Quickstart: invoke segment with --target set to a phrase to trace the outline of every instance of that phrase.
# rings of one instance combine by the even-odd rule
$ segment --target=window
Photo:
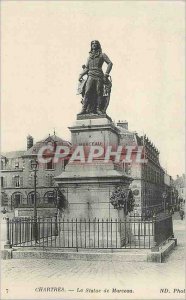
[[[28,205],[34,205],[35,195],[35,193],[34,192],[30,192],[28,195],[27,200]],[[38,204],[39,202],[40,197],[38,191],[36,194],[36,200]]]
[[[152,181],[152,168],[150,166],[149,171],[149,180]]]
[[[35,197],[34,198],[34,193],[31,193],[28,198],[28,204],[33,205],[34,205],[34,201]]]
[[[34,179],[32,174],[30,174],[28,178],[28,184],[31,186],[35,185],[34,184]]]
[[[68,159],[65,159],[62,164],[62,167],[65,168],[68,163]]]
[[[44,198],[44,203],[48,203],[53,204],[55,201],[55,195],[54,191],[49,191],[45,193]]]
[[[144,179],[147,179],[147,167],[148,166],[144,165]]]
[[[23,197],[21,193],[17,193],[17,192],[13,194],[12,197],[12,205],[13,207],[17,207],[21,204]]]
[[[47,162],[46,167],[47,170],[53,170],[54,168],[54,164],[52,159],[51,161]]]
[[[47,174],[46,177],[46,185],[49,186],[53,186],[54,182],[54,178],[53,180],[54,176],[51,174]]]
[[[8,197],[6,193],[5,192],[1,192],[1,206],[8,206]]]
[[[127,175],[131,175],[131,165],[132,164],[128,163],[123,162],[122,165],[122,169],[123,167],[124,173],[125,171]]]
[[[13,186],[16,187],[20,187],[21,185],[21,179],[19,175],[17,175],[13,177]]]
[[[15,169],[18,169],[19,167],[19,160],[17,158],[15,161]]]
[[[14,197],[17,204],[20,204],[21,200],[21,195],[20,194],[16,194]]]
[[[1,177],[1,187],[4,187],[4,177]]]
[[[34,182],[35,178],[34,180],[34,175],[35,174],[31,173],[28,178],[28,184],[32,187],[34,187]],[[38,176],[36,176],[36,185],[38,185]]]

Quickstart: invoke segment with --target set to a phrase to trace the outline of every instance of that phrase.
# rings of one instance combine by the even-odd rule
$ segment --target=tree
[[[57,189],[57,208],[61,211],[63,211],[68,208],[68,202],[65,196],[61,190],[59,189]]]
[[[115,189],[112,194],[110,198],[110,202],[114,207],[116,209],[124,209],[126,215],[129,212],[133,211],[135,202],[131,189],[126,189],[125,187],[121,186],[116,186]]]

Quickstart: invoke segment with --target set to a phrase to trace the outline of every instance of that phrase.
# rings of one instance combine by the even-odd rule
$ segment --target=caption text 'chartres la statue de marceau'
[[[86,64],[82,66],[83,72],[79,75],[79,79],[78,94],[82,94],[82,110],[78,115],[92,114],[101,115],[106,114],[106,110],[109,104],[111,89],[112,85],[111,78],[109,74],[112,68],[113,64],[106,54],[102,52],[101,46],[99,41],[95,40],[91,42],[91,50],[89,53],[89,57]],[[104,75],[102,68],[104,62],[108,63],[107,64],[107,69]],[[85,80],[84,75],[87,75],[87,78]]]

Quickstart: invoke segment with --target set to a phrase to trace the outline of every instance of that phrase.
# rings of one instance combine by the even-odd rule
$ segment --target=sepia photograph
[[[1,199],[0,213],[1,225],[1,299],[65,299],[185,299],[185,210],[186,188],[185,153],[185,1],[167,0],[87,1],[39,0],[1,0]]]

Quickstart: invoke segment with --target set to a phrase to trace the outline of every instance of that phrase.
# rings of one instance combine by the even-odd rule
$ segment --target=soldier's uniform
[[[96,105],[97,109],[97,113],[101,113],[100,108],[102,98],[103,94],[103,87],[104,75],[102,70],[102,66],[105,61],[108,64],[106,72],[106,75],[109,75],[110,72],[112,67],[112,63],[106,54],[102,53],[100,49],[95,52],[91,51],[90,50],[90,55],[88,59],[87,63],[85,67],[85,71],[83,73],[88,75],[88,78],[86,82],[84,100],[83,105],[82,114],[86,112],[87,106],[88,106],[90,97],[92,93],[92,91],[96,91],[97,97],[97,101]]]

